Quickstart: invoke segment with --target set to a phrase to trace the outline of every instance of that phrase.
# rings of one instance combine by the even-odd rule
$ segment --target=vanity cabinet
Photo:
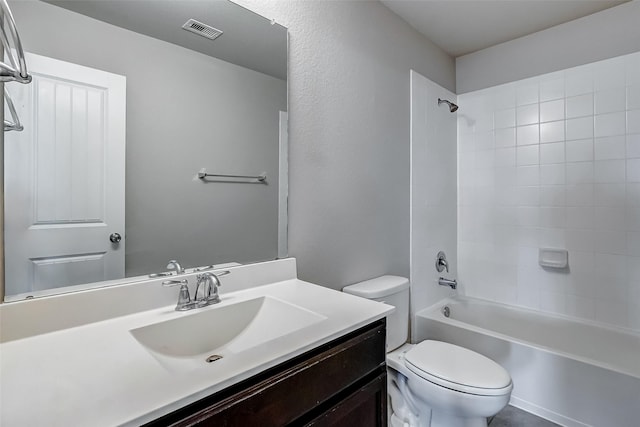
[[[369,427],[386,426],[387,422],[385,346],[385,318],[283,363],[264,372],[149,423],[147,426],[209,426],[223,427],[315,426],[347,426]]]

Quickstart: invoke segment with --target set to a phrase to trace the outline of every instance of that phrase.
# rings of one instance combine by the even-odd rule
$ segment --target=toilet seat
[[[495,396],[507,394],[512,390],[512,384],[511,379],[507,371],[495,362],[484,356],[462,347],[440,341],[426,340],[414,346],[404,354],[405,366],[413,373],[426,380],[443,387],[464,393],[487,396]]]

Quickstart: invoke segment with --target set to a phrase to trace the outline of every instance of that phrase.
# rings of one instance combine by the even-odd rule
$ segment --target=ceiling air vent
[[[223,34],[223,31],[217,29],[194,19],[190,19],[181,27],[184,29],[209,39],[213,40]]]

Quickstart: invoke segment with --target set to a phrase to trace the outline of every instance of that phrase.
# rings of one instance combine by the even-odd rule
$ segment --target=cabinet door
[[[383,427],[387,425],[387,403],[386,399],[387,391],[387,376],[385,371],[367,384],[358,389],[312,421],[305,425],[308,427],[352,427],[356,426],[361,427]]]

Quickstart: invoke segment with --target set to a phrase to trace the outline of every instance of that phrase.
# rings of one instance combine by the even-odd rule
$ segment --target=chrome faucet
[[[442,286],[448,286],[455,290],[457,287],[457,281],[454,279],[448,279],[441,277],[440,277],[438,281],[438,284]]]
[[[446,255],[443,251],[439,251],[436,258],[435,265],[437,271],[441,272],[446,269],[447,274],[449,271],[449,265],[446,259]],[[454,279],[447,279],[443,277],[439,277],[438,284],[442,286],[448,286],[455,290],[457,287],[457,281]]]
[[[196,290],[194,296],[194,302],[197,307],[204,307],[213,304],[220,303],[218,288],[222,286],[218,276],[229,274],[229,271],[223,271],[218,273],[207,272],[196,275],[197,281]],[[202,285],[202,291],[200,289]]]
[[[169,270],[175,270],[177,275],[184,274],[185,270],[184,269],[177,260],[170,260],[166,268]]]

